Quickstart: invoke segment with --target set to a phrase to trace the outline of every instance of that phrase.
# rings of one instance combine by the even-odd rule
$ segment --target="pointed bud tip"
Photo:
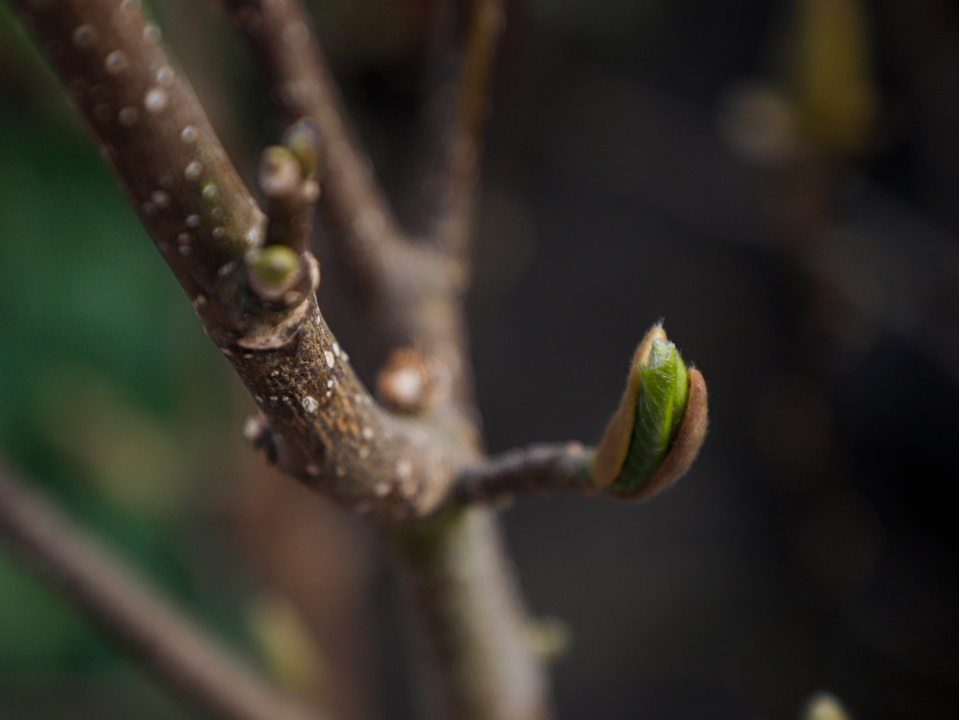
[[[636,350],[633,359],[633,365],[639,367],[646,367],[649,363],[651,354],[656,343],[669,343],[667,336],[663,328],[662,323],[656,323],[648,332]]]

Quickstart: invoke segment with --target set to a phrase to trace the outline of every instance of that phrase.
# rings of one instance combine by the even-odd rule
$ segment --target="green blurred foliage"
[[[218,551],[194,541],[209,523],[208,492],[229,470],[237,427],[229,368],[206,337],[191,308],[84,129],[65,111],[65,98],[37,57],[6,4],[0,7],[0,287],[0,454],[33,482],[55,497],[68,514],[99,536],[178,601],[239,644],[246,645],[237,587],[244,584],[242,574],[229,566],[220,571],[230,592],[217,593],[197,584],[197,567]],[[119,687],[130,670],[66,604],[0,554],[0,717],[32,717],[27,707],[77,672],[99,678],[103,687]]]

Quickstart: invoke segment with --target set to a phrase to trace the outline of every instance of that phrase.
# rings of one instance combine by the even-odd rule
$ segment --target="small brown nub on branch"
[[[422,412],[434,403],[440,386],[438,368],[419,349],[407,347],[394,350],[385,366],[380,371],[377,378],[377,392],[380,402],[394,412],[410,415]]]
[[[262,414],[250,415],[245,422],[242,432],[245,440],[249,443],[252,448],[263,453],[267,461],[271,464],[276,464],[278,457],[278,453],[273,433],[267,420]]]

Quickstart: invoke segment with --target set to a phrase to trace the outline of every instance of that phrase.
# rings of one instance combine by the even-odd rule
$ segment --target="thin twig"
[[[502,455],[485,460],[481,465],[468,469],[460,478],[457,490],[458,500],[462,502],[478,501],[489,502],[517,493],[539,491],[571,490],[595,494],[597,490],[590,480],[588,470],[593,451],[576,442],[560,444],[547,444],[512,450]]]
[[[269,95],[288,126],[302,118],[311,118],[319,129],[323,173],[320,212],[352,285],[358,290],[367,324],[380,332],[376,341],[384,355],[396,346],[421,343],[447,366],[454,395],[468,397],[459,346],[450,348],[450,337],[462,337],[458,301],[465,286],[463,268],[429,247],[409,241],[396,220],[386,196],[375,179],[368,159],[359,149],[350,130],[339,91],[310,22],[299,0],[223,0],[224,6],[254,52]],[[466,429],[470,423],[448,413],[457,425]]]
[[[263,152],[258,178],[258,183],[267,205],[266,209],[270,224],[269,232],[270,242],[283,243],[301,254],[309,249],[312,232],[313,215],[315,204],[320,192],[316,174],[321,171],[319,130],[311,119],[304,118],[288,128],[284,135],[282,145],[269,148]]]
[[[463,318],[462,298],[466,285],[462,252],[469,235],[480,133],[484,112],[482,99],[493,40],[488,3],[478,3],[469,36],[470,46],[462,71],[464,91],[458,97],[450,133],[439,138],[448,150],[447,172],[459,184],[444,200],[441,252],[407,241],[344,130],[343,114],[328,71],[295,0],[225,0],[254,49],[270,88],[290,122],[303,115],[315,119],[328,148],[321,209],[346,241],[340,246],[359,284],[368,291],[386,346],[415,346],[448,376],[448,396],[431,406],[426,418],[473,447],[478,433]],[[494,514],[488,508],[458,509],[427,522],[399,530],[395,536],[413,581],[413,594],[421,610],[439,684],[440,707],[451,717],[480,720],[541,720],[549,716],[545,674],[526,643],[526,614],[502,549]]]
[[[458,79],[453,97],[455,104],[448,128],[442,135],[445,152],[445,167],[442,174],[428,183],[441,195],[429,234],[431,238],[455,257],[460,257],[466,252],[473,229],[473,215],[478,194],[479,163],[483,132],[488,114],[489,102],[489,85],[497,43],[503,27],[503,0],[472,0],[468,5],[468,16]],[[443,96],[450,94],[443,87],[437,90]]]
[[[61,592],[129,656],[152,673],[175,694],[224,720],[319,720],[319,716],[285,698],[162,599],[157,590],[138,578],[120,561],[38,495],[25,489],[4,470],[0,470],[0,537],[27,569],[38,573]]]
[[[416,344],[444,364],[451,378],[450,403],[437,408],[472,438],[476,434],[468,430],[473,418],[471,381],[466,363],[461,301],[467,285],[463,262],[407,236],[400,227],[365,158],[351,136],[339,92],[299,0],[223,0],[227,10],[253,50],[272,98],[289,124],[307,116],[319,126],[324,168],[320,209],[355,284],[361,291],[369,323],[382,333],[377,342],[385,349]]]
[[[335,225],[352,239],[350,249],[359,270],[375,268],[379,262],[377,255],[383,246],[399,243],[403,233],[394,220],[388,201],[374,179],[370,169],[347,127],[338,88],[326,63],[306,15],[297,0],[224,0],[224,5],[254,51],[272,99],[284,115],[287,125],[305,117],[312,118],[319,125],[327,170],[324,180],[325,206],[330,212]]]

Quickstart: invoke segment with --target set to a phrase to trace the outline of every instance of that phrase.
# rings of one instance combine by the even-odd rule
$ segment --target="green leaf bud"
[[[676,435],[685,410],[689,385],[686,368],[674,344],[665,340],[655,339],[651,344],[649,353],[645,363],[636,365],[634,371],[641,377],[636,407],[636,416],[630,443],[623,466],[611,489],[618,494],[635,495],[650,478],[662,462],[673,439]]]
[[[266,300],[275,301],[283,297],[284,293],[290,290],[299,278],[302,265],[301,259],[295,251],[288,246],[276,244],[250,251],[246,256],[246,260],[250,282],[255,292]]]
[[[646,496],[671,483],[684,472],[695,457],[705,434],[706,424],[706,395],[702,377],[696,370],[688,371],[675,345],[668,340],[662,328],[656,325],[648,333],[635,354],[621,404],[609,424],[592,463],[591,475],[595,484],[613,495],[632,498]],[[694,401],[688,413],[691,396]]]

